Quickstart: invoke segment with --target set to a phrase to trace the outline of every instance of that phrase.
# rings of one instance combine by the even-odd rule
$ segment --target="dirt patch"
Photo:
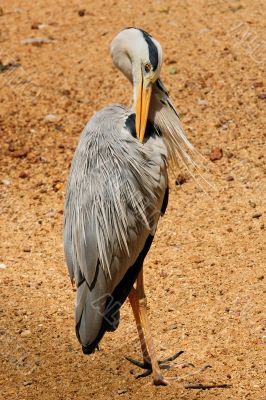
[[[0,221],[1,231],[0,252],[1,308],[1,399],[107,399],[128,398],[193,400],[198,399],[265,400],[265,263],[265,128],[265,56],[265,1],[168,1],[163,2],[93,1],[89,2],[40,0],[37,7],[27,0],[18,2],[2,0],[0,11]],[[169,209],[160,223],[155,242],[146,261],[145,274],[151,321],[158,351],[162,358],[184,349],[176,366],[165,374],[172,384],[165,388],[151,386],[151,378],[134,379],[139,371],[125,360],[125,356],[140,357],[140,350],[132,314],[128,304],[123,307],[121,324],[116,332],[105,336],[100,351],[89,357],[83,355],[75,337],[73,323],[74,297],[62,253],[62,222],[64,191],[70,163],[81,131],[93,112],[112,102],[129,103],[131,90],[129,84],[112,65],[108,52],[108,44],[122,26],[141,26],[152,34],[162,43],[165,56],[162,77],[181,116],[187,135],[206,159],[214,189],[203,183],[204,189],[184,171],[179,172],[187,179],[176,186],[177,176],[172,176]],[[209,157],[214,148],[222,149],[222,156],[212,162]],[[209,390],[186,388],[198,383],[209,386]],[[213,388],[213,384],[229,386]]]

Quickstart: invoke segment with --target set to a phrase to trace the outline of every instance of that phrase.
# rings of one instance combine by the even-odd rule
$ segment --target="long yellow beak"
[[[143,84],[143,79],[141,79],[138,89],[136,108],[136,130],[137,136],[141,144],[142,143],[143,143],[146,127],[148,117],[150,101],[151,97],[152,89],[151,83],[149,86],[145,87]]]

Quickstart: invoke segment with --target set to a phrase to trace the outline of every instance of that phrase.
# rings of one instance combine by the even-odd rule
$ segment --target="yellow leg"
[[[151,361],[150,357],[148,353],[147,346],[145,340],[144,334],[141,323],[140,316],[139,301],[137,295],[136,289],[133,287],[128,297],[129,297],[130,304],[132,308],[136,323],[138,333],[140,341],[143,358],[144,363],[151,365]]]
[[[145,346],[150,358],[151,364],[152,365],[153,381],[155,385],[167,385],[168,382],[164,379],[159,367],[158,361],[155,350],[151,332],[147,312],[147,301],[144,290],[143,273],[143,267],[138,276],[137,281],[136,294],[138,299],[139,307],[139,311],[140,325],[145,336],[146,340]]]

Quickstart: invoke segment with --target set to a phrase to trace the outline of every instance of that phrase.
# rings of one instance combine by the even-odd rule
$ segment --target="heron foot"
[[[137,375],[136,379],[140,378],[145,377],[151,374],[152,372],[152,367],[151,363],[145,360],[143,361],[145,362],[141,362],[130,357],[125,357],[128,361],[142,369],[147,370],[141,374]],[[170,369],[173,364],[174,366],[173,362],[171,365],[171,362],[181,355],[184,351],[179,351],[172,356],[158,361],[159,368],[162,369]],[[155,382],[154,381],[155,385],[167,385],[167,382],[163,379]]]

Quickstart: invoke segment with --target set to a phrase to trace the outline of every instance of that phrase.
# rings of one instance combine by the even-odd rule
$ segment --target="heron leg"
[[[137,294],[135,287],[132,287],[128,297],[129,297],[130,304],[132,308],[134,316],[136,323],[138,333],[141,346],[141,348],[143,356],[143,363],[140,363],[134,360],[129,357],[127,357],[128,360],[138,366],[144,369],[151,369],[151,360],[148,351],[145,339],[144,334],[141,323],[139,302]]]
[[[153,381],[155,385],[167,385],[168,383],[164,378],[160,370],[158,359],[156,354],[152,336],[150,326],[148,319],[147,306],[147,301],[144,289],[143,274],[143,267],[138,276],[137,281],[136,292],[138,300],[139,306],[139,310],[140,324],[144,333],[146,340],[146,346],[150,359],[152,370],[153,377]]]

